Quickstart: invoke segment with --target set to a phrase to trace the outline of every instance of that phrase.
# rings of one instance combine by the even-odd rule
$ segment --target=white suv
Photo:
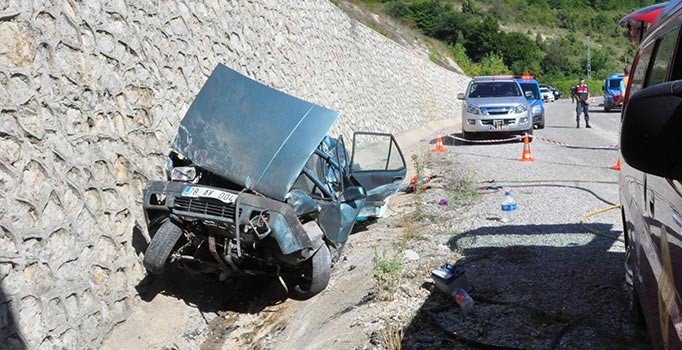
[[[481,133],[497,133],[532,134],[533,128],[531,111],[530,106],[523,91],[513,76],[476,76],[469,84],[465,93],[458,94],[458,99],[465,101],[462,112],[462,130],[464,138],[470,139]]]

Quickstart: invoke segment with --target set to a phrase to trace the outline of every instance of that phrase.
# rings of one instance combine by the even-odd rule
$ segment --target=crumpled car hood
[[[239,185],[283,202],[287,193],[301,172],[308,159],[339,116],[340,113],[291,96],[250,79],[223,65],[218,65],[200,91],[182,120],[172,148],[199,166]]]

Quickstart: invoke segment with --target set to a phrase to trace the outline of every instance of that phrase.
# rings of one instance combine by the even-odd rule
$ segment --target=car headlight
[[[196,167],[176,167],[171,170],[171,180],[176,181],[189,182],[193,181],[196,177]]]
[[[467,112],[473,114],[481,114],[480,108],[474,105],[468,104],[467,107]]]
[[[526,104],[523,104],[516,106],[515,111],[517,113],[522,113],[528,111],[528,106]]]
[[[540,114],[541,112],[541,106],[537,105],[532,107],[532,113],[535,114]]]
[[[472,126],[476,124],[476,120],[474,119],[467,119],[467,124]]]

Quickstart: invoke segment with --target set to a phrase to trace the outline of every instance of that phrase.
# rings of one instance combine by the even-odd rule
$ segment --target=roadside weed
[[[375,250],[373,260],[374,264],[373,275],[378,287],[378,295],[379,299],[388,301],[393,299],[393,294],[398,283],[400,273],[402,269],[402,255],[399,251],[394,253],[390,256],[384,252],[381,256]]]
[[[475,200],[480,196],[475,186],[475,181],[460,174],[454,174],[454,176],[448,180],[447,187],[447,193],[446,195],[449,203],[469,203]]]
[[[381,330],[381,345],[383,349],[388,350],[402,350],[403,330],[403,326],[393,324]]]

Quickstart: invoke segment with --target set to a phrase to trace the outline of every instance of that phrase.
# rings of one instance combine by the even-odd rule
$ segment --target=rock
[[[418,261],[420,258],[418,254],[414,251],[410,249],[404,251],[403,255],[406,260],[413,261]]]

